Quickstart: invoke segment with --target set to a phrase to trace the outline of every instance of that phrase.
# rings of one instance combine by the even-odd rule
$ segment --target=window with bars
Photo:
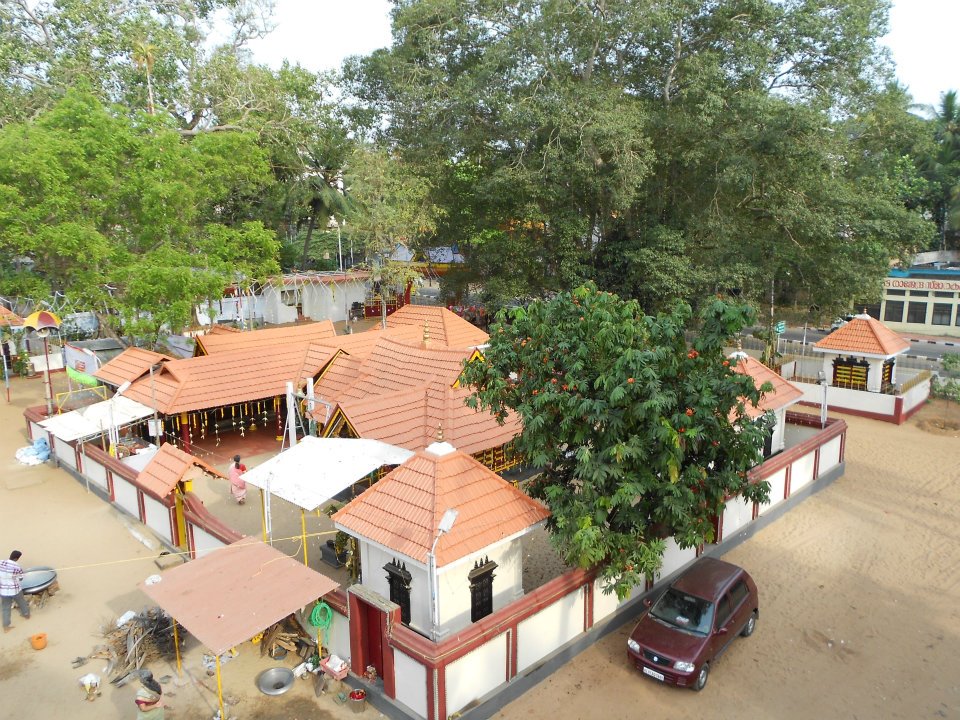
[[[484,450],[474,454],[473,457],[492,471],[499,473],[514,467],[520,463],[520,457],[516,452],[512,441],[501,446]]]
[[[395,559],[385,565],[383,569],[387,572],[386,578],[389,585],[389,599],[401,608],[401,621],[405,624],[409,624],[411,617],[410,590],[412,575],[406,568],[404,563],[400,563]]]
[[[907,316],[906,322],[913,323],[922,324],[926,322],[927,304],[926,302],[914,302],[912,301],[908,303]]]
[[[866,360],[860,360],[852,358],[837,358],[833,363],[833,385],[839,387],[858,390],[866,390],[867,386],[868,364]]]
[[[884,313],[884,321],[889,322],[902,322],[903,318],[904,308],[905,303],[902,301],[892,301],[888,300],[885,304]]]
[[[944,303],[935,303],[933,306],[932,319],[931,321],[933,325],[950,325],[954,306],[952,304]]]
[[[490,561],[487,556],[481,561],[476,561],[473,569],[469,574],[471,598],[471,622],[475,622],[485,617],[493,612],[493,588],[494,570],[498,567],[497,563]]]

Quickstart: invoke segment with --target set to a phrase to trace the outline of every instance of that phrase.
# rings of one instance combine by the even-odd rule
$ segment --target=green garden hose
[[[326,634],[332,624],[333,618],[333,610],[326,602],[320,601],[315,606],[311,612],[309,619],[310,624],[317,629],[317,651],[318,659],[323,656],[323,645],[326,638]]]

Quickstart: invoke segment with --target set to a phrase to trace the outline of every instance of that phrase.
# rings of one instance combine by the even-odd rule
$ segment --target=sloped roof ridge
[[[826,350],[837,350],[851,352],[858,352],[874,355],[895,355],[910,348],[910,343],[878,320],[869,316],[858,315],[842,326],[814,344],[815,348]]]

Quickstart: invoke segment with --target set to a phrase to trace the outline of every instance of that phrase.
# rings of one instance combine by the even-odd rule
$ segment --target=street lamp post
[[[435,643],[438,638],[439,611],[438,590],[438,583],[435,550],[440,537],[452,528],[457,518],[458,510],[451,508],[446,510],[439,523],[437,535],[434,539],[428,555],[428,566],[430,589],[431,594],[430,601],[431,637]]]
[[[339,270],[342,274],[344,270],[341,237],[341,228],[339,223],[334,216],[330,216],[327,226],[328,230],[336,226],[338,241],[338,260]]]

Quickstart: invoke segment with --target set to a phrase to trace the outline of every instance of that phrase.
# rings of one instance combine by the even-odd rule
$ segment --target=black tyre
[[[709,672],[709,664],[705,662],[701,668],[693,687],[694,690],[699,692],[704,688],[707,683]]]
[[[743,628],[741,632],[741,637],[748,637],[753,634],[756,626],[757,618],[757,613],[755,610],[750,616],[747,622]]]

